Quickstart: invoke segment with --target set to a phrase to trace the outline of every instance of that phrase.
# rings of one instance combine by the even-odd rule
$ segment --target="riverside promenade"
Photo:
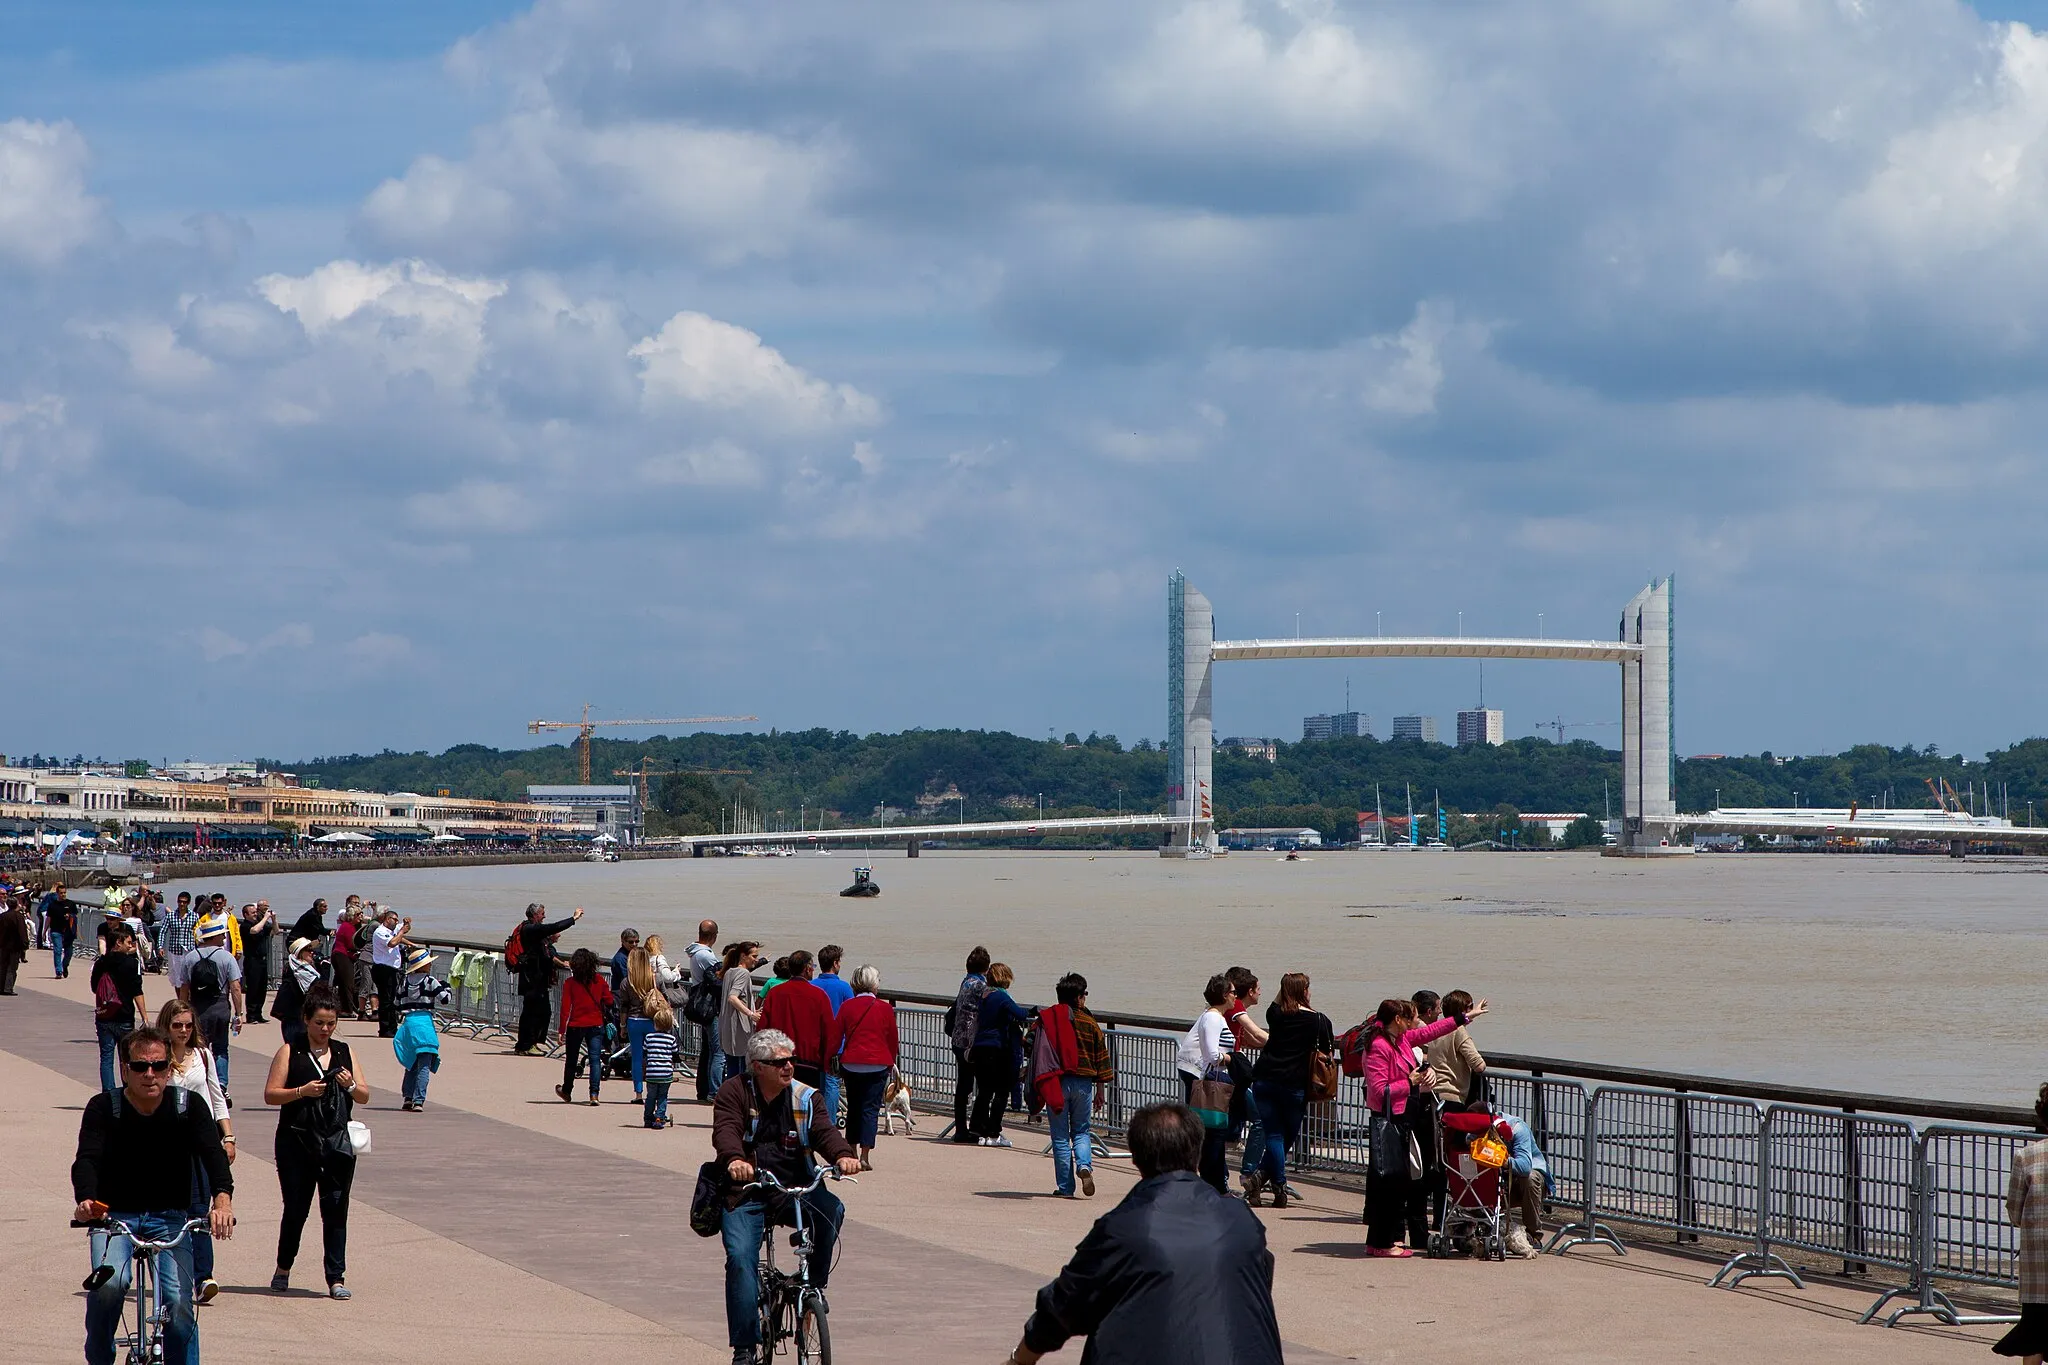
[[[348,1304],[319,1294],[317,1213],[308,1230],[292,1292],[268,1291],[280,1199],[269,1159],[275,1114],[255,1101],[277,1034],[273,1024],[245,1031],[235,1050],[238,1236],[218,1249],[222,1297],[199,1312],[206,1360],[304,1362],[328,1356],[420,1365],[461,1358],[520,1365],[623,1352],[709,1365],[726,1363],[720,1243],[690,1235],[684,1216],[697,1165],[709,1156],[708,1107],[671,1100],[674,1129],[645,1131],[626,1082],[607,1082],[601,1109],[558,1102],[559,1061],[512,1057],[504,1044],[448,1038],[425,1114],[399,1112],[396,1061],[371,1024],[343,1026],[370,1086],[375,1149],[359,1166],[351,1214]],[[1637,1362],[1661,1359],[1950,1362],[1981,1360],[2002,1329],[1856,1326],[1868,1292],[1817,1285],[1800,1292],[1767,1280],[1733,1291],[1706,1288],[1701,1261],[1637,1245],[1622,1259],[1597,1250],[1505,1263],[1366,1260],[1356,1195],[1304,1186],[1307,1199],[1283,1212],[1261,1209],[1277,1265],[1275,1294],[1288,1360],[1306,1365],[1458,1355],[1500,1359]],[[1135,1182],[1127,1162],[1099,1161],[1096,1200],[1055,1199],[1041,1128],[1014,1125],[1012,1151],[931,1142],[943,1120],[920,1114],[918,1136],[885,1138],[859,1184],[837,1186],[849,1209],[831,1290],[837,1360],[939,1365],[1004,1359],[1041,1285],[1055,1274],[1091,1222]],[[55,983],[32,955],[18,995],[0,1001],[0,1358],[39,1362],[81,1359],[85,1237],[66,1226],[78,1111],[97,1083],[86,971]],[[145,993],[159,1004],[167,983],[151,975]],[[1078,1342],[1050,1360],[1078,1360]]]

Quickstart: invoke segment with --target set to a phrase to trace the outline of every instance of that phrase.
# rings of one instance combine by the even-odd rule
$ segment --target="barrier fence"
[[[1615,1225],[1660,1231],[1683,1243],[1712,1239],[1740,1246],[1709,1282],[1730,1287],[1763,1275],[1804,1283],[1785,1253],[1878,1277],[1883,1290],[1861,1319],[1868,1323],[1897,1300],[1885,1323],[1925,1316],[1946,1324],[2014,1322],[2017,1314],[1965,1315],[1940,1284],[2016,1292],[2018,1236],[2005,1218],[2005,1191],[2014,1155],[2041,1135],[2015,1128],[1942,1121],[1962,1105],[1874,1098],[1905,1114],[1867,1113],[1849,1105],[1787,1103],[1792,1088],[1727,1082],[1707,1091],[1688,1085],[1614,1084],[1504,1064],[1486,1072],[1496,1107],[1526,1120],[1549,1162],[1546,1205],[1565,1216],[1545,1247],[1556,1254],[1595,1244],[1626,1255]],[[1182,1029],[1163,1020],[1102,1014],[1114,1079],[1097,1125],[1117,1137],[1138,1107],[1183,1096],[1175,1060]],[[511,1039],[523,1002],[497,948],[485,944],[425,941],[455,996],[439,1020],[449,1030],[482,1039]],[[1335,1101],[1311,1107],[1289,1165],[1300,1173],[1357,1182],[1369,1178],[1369,1116],[1362,1079],[1344,1077]],[[925,1109],[950,1112],[958,1065],[937,998],[885,991],[896,1004],[900,1071]],[[1622,1069],[1545,1062],[1543,1068],[1618,1075]],[[272,985],[282,978],[282,935],[272,940]],[[558,997],[550,997],[548,1048],[554,1052]],[[676,1059],[693,1076],[695,1047],[685,1046]],[[1909,1115],[1917,1108],[1934,1117],[1924,1124]]]

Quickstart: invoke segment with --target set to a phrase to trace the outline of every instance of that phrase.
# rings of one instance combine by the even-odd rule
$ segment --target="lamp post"
[[[1539,611],[1538,615],[1539,621],[1539,639],[1545,638],[1544,623],[1545,613]]]

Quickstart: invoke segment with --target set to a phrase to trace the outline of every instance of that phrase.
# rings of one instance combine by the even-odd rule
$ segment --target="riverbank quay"
[[[205,878],[302,873],[330,873],[389,870],[434,870],[448,868],[577,863],[590,861],[584,851],[516,852],[492,854],[373,855],[336,854],[320,857],[225,857],[218,859],[177,859],[146,863],[153,873],[152,883],[159,886]],[[54,874],[68,887],[104,885],[106,878],[98,869],[62,868]],[[668,860],[690,856],[669,850],[619,850],[618,861]],[[46,868],[25,866],[16,870],[25,879],[44,885],[52,875]]]
[[[720,1249],[688,1233],[684,1216],[696,1167],[709,1153],[708,1108],[672,1102],[673,1130],[646,1131],[625,1083],[608,1081],[598,1110],[553,1099],[560,1063],[511,1056],[505,1042],[444,1035],[444,1063],[423,1114],[398,1112],[398,1065],[369,1025],[342,1025],[374,1094],[363,1112],[377,1143],[358,1171],[351,1222],[350,1303],[266,1291],[279,1200],[268,1158],[274,1117],[258,1104],[237,1105],[240,1236],[219,1249],[223,1296],[200,1313],[209,1359],[301,1361],[312,1341],[345,1341],[392,1362],[478,1358],[535,1363],[598,1351],[655,1349],[684,1362],[725,1360]],[[1504,1263],[1366,1260],[1355,1195],[1313,1188],[1288,1211],[1260,1210],[1276,1261],[1275,1295],[1290,1362],[1399,1361],[1448,1349],[1542,1360],[1623,1361],[1669,1358],[1945,1361],[1979,1360],[2000,1329],[1913,1326],[1890,1332],[1854,1324],[1869,1295],[1819,1284],[1800,1292],[1767,1280],[1732,1291],[1707,1289],[1692,1258],[1648,1248]],[[847,1363],[1000,1360],[1014,1342],[1037,1288],[1055,1275],[1091,1222],[1135,1183],[1126,1161],[1100,1160],[1095,1201],[1058,1200],[1038,1130],[1016,1124],[1012,1151],[937,1143],[938,1121],[923,1117],[916,1137],[885,1137],[862,1183],[838,1187],[849,1213],[832,1290],[835,1355]],[[34,977],[0,1009],[0,1209],[5,1355],[30,1361],[77,1359],[82,1336],[83,1236],[68,1229],[68,1164],[96,1066],[85,972],[60,983]],[[244,1094],[278,1041],[274,1027],[256,1026],[236,1040],[236,1074]]]

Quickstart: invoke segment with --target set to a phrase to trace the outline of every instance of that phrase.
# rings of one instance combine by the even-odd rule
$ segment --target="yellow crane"
[[[638,777],[640,801],[644,809],[649,803],[649,789],[647,780],[649,776],[688,775],[750,775],[753,770],[745,769],[662,768],[650,766],[650,760],[643,758],[637,766],[613,770],[613,776]]]
[[[593,729],[600,727],[718,724],[756,721],[758,716],[701,716],[681,718],[594,720],[589,717],[590,703],[585,703],[580,721],[558,721],[536,720],[529,722],[528,729],[530,733],[538,734],[548,730],[578,730],[579,783],[587,786],[591,783],[590,745]]]

